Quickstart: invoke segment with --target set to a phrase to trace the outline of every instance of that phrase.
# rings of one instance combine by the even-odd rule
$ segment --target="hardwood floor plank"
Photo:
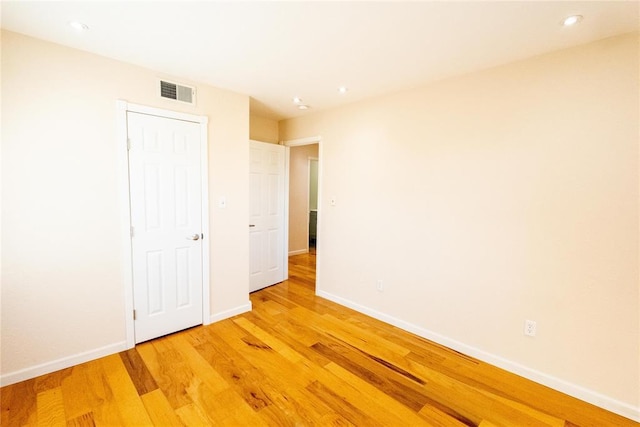
[[[298,353],[291,347],[249,321],[235,322],[243,326],[244,330],[251,333],[247,336],[260,336],[259,342],[263,343],[273,351],[264,357],[257,357],[255,352],[245,352],[245,357],[255,366],[259,368],[261,372],[266,373],[271,382],[276,385],[276,390],[286,390],[286,395],[277,393],[271,397],[277,407],[283,411],[287,418],[298,419],[304,425],[315,424],[320,419],[330,413],[330,409],[320,399],[303,389],[316,379],[315,370],[319,367]],[[270,408],[271,412],[275,408]]]
[[[221,375],[215,370],[207,362],[188,342],[186,338],[185,332],[181,332],[168,337],[166,342],[172,346],[183,359],[185,363],[193,373],[193,377],[197,378],[202,382],[206,384],[213,393],[219,393],[229,388],[229,385]]]
[[[232,426],[264,426],[268,425],[260,415],[244,401],[240,395],[234,392],[223,392],[218,394],[215,400],[215,406],[213,414],[216,414],[216,408],[220,408],[217,413],[222,414],[224,410],[226,414],[219,420],[217,416],[213,417],[216,424]]]
[[[136,348],[134,348],[120,353],[120,356],[134,384],[139,395],[145,394],[157,389],[158,387],[156,383],[141,357],[140,356]]]
[[[356,427],[358,426],[351,423],[343,417],[336,413],[329,413],[321,418],[317,425],[321,426],[342,427]]]
[[[66,426],[66,417],[65,413],[61,387],[57,387],[38,393],[37,398],[37,414],[38,426],[50,427],[61,426]]]
[[[299,305],[289,300],[286,295],[288,291],[279,289],[277,292],[271,288],[267,288],[252,295],[252,301],[255,299],[257,305],[261,301],[275,301],[280,305],[289,309],[299,307]],[[287,284],[287,281],[282,283],[277,286],[280,287],[280,285]]]
[[[289,339],[293,339],[300,345],[309,346],[317,342],[322,335],[304,325],[297,322],[288,316],[276,319],[263,311],[258,307],[250,313],[247,313],[245,317],[261,328],[277,336],[285,336]]]
[[[348,391],[352,388],[357,391],[355,394],[351,391],[348,401],[384,425],[394,426],[407,425],[429,425],[429,420],[420,416],[420,414],[406,406],[373,385],[335,363],[332,362],[325,367],[327,372],[333,374],[339,381],[337,382],[325,375],[320,380],[328,387],[333,390]],[[344,383],[349,384],[346,388]]]
[[[36,393],[40,393],[51,389],[56,388],[61,386],[63,381],[71,375],[73,368],[67,368],[52,373],[47,375],[42,376],[35,378],[35,388]]]
[[[272,366],[273,362],[270,357],[277,359],[282,357],[270,347],[261,341],[250,340],[236,325],[228,325],[237,333],[233,348],[225,345],[219,345],[227,338],[222,338],[211,330],[207,331],[212,337],[210,343],[198,345],[198,349],[205,358],[231,383],[238,394],[256,411],[263,417],[291,418],[290,413],[301,412],[300,419],[320,418],[315,414],[317,408],[308,403],[313,400],[313,396],[309,395],[302,396],[295,388],[290,388],[290,371],[282,374],[280,370],[272,370],[272,375],[265,375],[262,366]],[[308,414],[301,402],[306,402],[311,408],[312,414]],[[260,343],[256,346],[247,346],[246,341]],[[271,350],[264,354],[255,349]],[[276,361],[275,366],[280,365]]]
[[[315,379],[308,366],[291,360],[298,359],[290,349],[281,349],[284,355],[276,351],[266,344],[251,335],[247,335],[237,349],[241,356],[261,373],[262,380],[260,388],[269,398],[271,404],[259,411],[271,415],[278,415],[280,419],[296,420],[303,425],[313,424],[322,415],[329,410],[311,394],[305,393],[304,388]]]
[[[116,354],[101,359],[106,379],[113,393],[112,398],[122,418],[122,422],[126,425],[138,426],[143,425],[152,425],[151,421],[141,400],[131,378],[128,373],[121,358]]]
[[[93,414],[94,422],[97,427],[118,426],[126,425],[127,420],[121,414],[119,406],[116,401],[119,397],[113,391],[107,380],[103,367],[103,361],[101,358],[98,362],[99,372],[93,380],[91,385],[100,391],[104,390],[104,395],[103,400],[98,401],[93,409]]]
[[[470,425],[468,420],[458,418],[458,414],[446,412],[446,408],[442,408],[428,404],[427,404],[418,412],[426,421],[430,426],[439,427],[467,427]]]
[[[492,395],[486,394],[479,390],[436,371],[413,364],[412,370],[419,372],[420,376],[426,380],[428,384],[426,388],[429,392],[431,399],[439,404],[451,409],[464,417],[473,421],[476,426],[484,419],[503,425],[511,423],[524,426],[546,425],[543,420],[531,415],[535,413],[527,413],[519,411],[516,407],[504,404],[501,400]],[[447,393],[446,390],[456,390],[456,394]]]
[[[372,427],[383,425],[364,413],[353,405],[345,398],[339,395],[328,388],[318,381],[314,381],[306,388],[312,393],[320,399],[331,408],[335,411],[336,415],[340,414],[339,417],[346,420],[351,424],[357,426],[362,426],[364,425]]]
[[[279,337],[281,341],[309,360],[320,366],[325,365],[331,361],[314,350],[310,347],[323,338],[322,335],[298,323],[292,319],[288,318],[275,323],[270,323],[269,320],[265,320],[262,314],[258,310],[251,313],[248,313],[246,317],[254,323],[270,333]]]
[[[223,346],[217,346],[211,342],[205,342],[195,348],[208,362],[236,391],[253,410],[257,411],[273,403],[264,391],[262,386],[264,381],[261,382],[262,376],[258,370],[247,362],[240,354]]]
[[[200,427],[211,426],[212,424],[208,417],[197,406],[191,403],[177,409],[176,408],[176,413],[182,422],[183,426],[196,427]]]
[[[157,426],[178,426],[182,425],[181,421],[163,393],[159,388],[155,389],[141,396],[141,399],[146,410],[153,424]]]
[[[565,421],[558,418],[536,410],[524,404],[499,396],[494,395],[484,391],[479,391],[482,393],[492,398],[490,399],[496,400],[515,409],[519,412],[527,415],[536,420],[539,420],[541,425],[553,427],[565,427]]]
[[[94,419],[93,413],[89,412],[68,420],[67,423],[67,427],[93,427],[96,425]]]
[[[413,334],[408,333],[394,326],[360,313],[354,312],[351,315],[344,319],[346,323],[350,324],[358,328],[370,331],[376,335],[399,345],[418,355],[425,355],[425,353],[431,357],[437,356],[444,361],[448,361],[460,365],[476,366],[481,362],[471,357],[454,350]]]
[[[292,363],[296,363],[304,359],[304,357],[278,339],[263,330],[245,318],[234,318],[235,323],[266,344]]]
[[[2,388],[0,392],[2,407],[2,426],[12,426],[35,425],[37,422],[37,397],[35,389],[36,379],[32,379]]]
[[[389,341],[375,337],[374,335],[351,326],[340,325],[340,323],[335,317],[328,315],[319,315],[301,307],[299,307],[290,311],[289,315],[295,319],[302,323],[307,322],[311,328],[319,332],[349,344],[356,348],[360,348],[375,356],[386,360],[398,356],[404,356],[410,352],[408,350]],[[359,335],[361,331],[363,335]]]
[[[282,304],[286,301],[296,305],[296,307],[301,307],[309,310],[319,315],[328,314],[337,314],[338,312],[331,302],[315,296],[315,294],[306,289],[296,286],[289,286],[290,282],[284,282],[282,286],[273,287],[265,289],[265,292],[268,296],[268,298],[272,299]]]
[[[98,361],[93,361],[72,367],[72,373],[62,381],[63,398],[66,412],[68,419],[73,419],[91,412],[101,404],[106,398],[105,383],[101,366]]]
[[[259,415],[270,425],[284,424],[296,426],[318,425],[318,421],[331,410],[315,396],[306,390],[295,387],[286,389],[280,388],[281,394],[271,396],[274,404],[260,410]]]
[[[200,381],[196,378],[190,383],[186,390],[195,406],[197,406],[206,417],[211,424],[215,423],[232,416],[238,411],[240,407],[247,407],[246,402],[240,399],[233,399],[233,393],[217,393],[210,387],[208,383]],[[229,406],[225,406],[220,402],[225,398],[234,402],[239,407]]]
[[[271,300],[265,300],[261,305],[270,316],[273,316],[274,319],[286,313],[288,310],[287,308],[276,302]]]
[[[383,374],[379,375],[374,368],[361,357],[358,357],[357,353],[339,344],[330,344],[318,343],[311,347],[351,373],[374,386],[404,405],[417,412],[427,403],[428,399],[421,393],[415,389],[398,382],[393,381]]]
[[[158,386],[162,391],[174,409],[180,408],[186,405],[193,403],[186,390],[193,378],[193,372],[188,368],[180,355],[165,343],[166,337],[136,346],[140,355]]]

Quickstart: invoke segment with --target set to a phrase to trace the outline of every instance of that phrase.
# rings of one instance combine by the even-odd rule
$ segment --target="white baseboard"
[[[73,355],[49,362],[44,363],[27,368],[5,374],[0,375],[0,385],[1,387],[34,378],[38,376],[47,374],[93,360],[120,352],[128,349],[126,341],[117,343]],[[246,303],[238,307],[211,315],[209,320],[213,323],[245,312],[251,311],[252,307],[251,300]]]
[[[640,422],[640,408],[604,395],[542,372],[530,368],[441,335],[410,323],[327,292],[318,290],[317,295],[375,318],[457,351],[521,376],[612,412],[627,418]]]
[[[291,256],[297,255],[304,254],[308,253],[310,251],[307,249],[301,249],[299,250],[289,251],[288,255]]]
[[[210,322],[212,323],[226,319],[242,313],[248,312],[252,310],[252,304],[250,300],[247,303],[237,307],[217,313],[210,315]]]
[[[127,349],[126,341],[112,344],[102,347],[73,355],[27,368],[1,375],[0,378],[0,386],[4,386],[34,378],[38,376],[47,374],[93,360],[120,352]]]

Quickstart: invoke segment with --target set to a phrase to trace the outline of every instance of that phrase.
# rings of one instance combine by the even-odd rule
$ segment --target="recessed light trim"
[[[89,26],[81,22],[77,21],[70,21],[68,24],[70,27],[77,31],[82,32],[89,30]]]
[[[349,89],[346,86],[342,86],[338,88],[338,92],[341,94],[345,94],[347,93]]]
[[[302,99],[298,97],[294,97],[292,100],[294,104],[299,105],[303,103]]]
[[[298,107],[299,110],[308,110],[310,107],[308,105],[304,104],[299,104]]]
[[[580,15],[572,15],[567,17],[562,21],[562,25],[566,27],[568,26],[572,26],[582,21],[584,16]]]

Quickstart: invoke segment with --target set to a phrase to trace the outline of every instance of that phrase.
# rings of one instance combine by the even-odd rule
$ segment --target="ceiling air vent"
[[[191,104],[195,104],[195,88],[170,82],[168,81],[160,80],[160,93],[161,97],[165,98],[179,101]]]

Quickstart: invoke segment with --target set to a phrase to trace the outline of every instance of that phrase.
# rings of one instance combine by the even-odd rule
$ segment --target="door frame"
[[[123,258],[124,310],[126,349],[135,347],[135,328],[133,314],[134,307],[133,288],[133,259],[132,254],[130,188],[129,178],[127,113],[131,112],[145,114],[165,118],[192,122],[200,124],[201,158],[201,190],[202,206],[201,210],[203,242],[202,247],[202,312],[204,325],[210,324],[210,275],[209,214],[208,179],[208,117],[184,113],[136,104],[119,99],[116,103],[117,131],[116,142],[118,165],[118,183],[120,199],[121,235]]]
[[[289,153],[289,147],[301,146],[305,145],[318,144],[318,192],[316,236],[316,281],[315,292],[317,296],[320,287],[321,279],[321,271],[320,267],[321,263],[322,222],[322,218],[323,182],[323,138],[319,135],[314,136],[281,141],[280,144],[286,146]],[[287,191],[289,186],[288,177],[286,185]],[[287,218],[289,207],[287,204]],[[308,223],[307,225],[307,236],[308,234]],[[289,175],[287,168],[287,177]],[[307,204],[308,206],[308,197]],[[288,230],[288,221],[287,228]],[[308,250],[308,241],[307,248]],[[287,246],[288,249],[288,241]]]

